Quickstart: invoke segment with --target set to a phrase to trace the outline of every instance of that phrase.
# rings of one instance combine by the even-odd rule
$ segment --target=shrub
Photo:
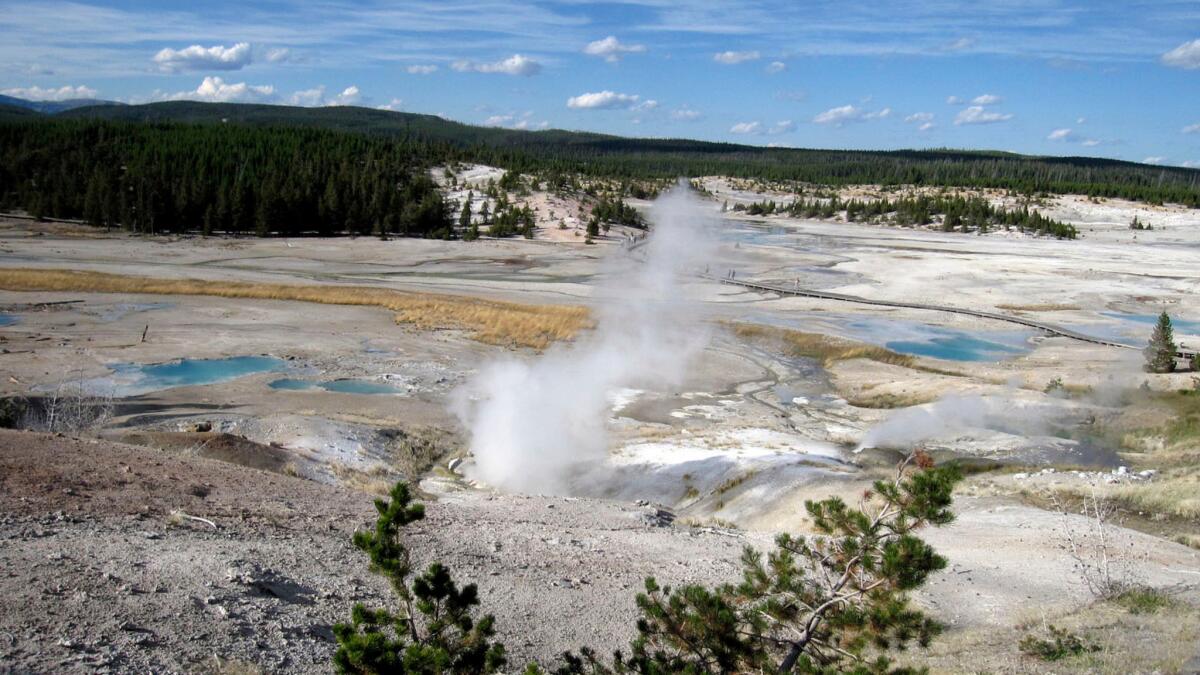
[[[1026,654],[1048,662],[1057,661],[1070,656],[1075,656],[1098,650],[1098,646],[1086,643],[1077,635],[1065,629],[1061,629],[1053,625],[1048,625],[1047,629],[1050,635],[1048,639],[1029,634],[1023,637],[1019,644],[1020,650]]]
[[[1170,599],[1162,592],[1152,588],[1144,587],[1135,587],[1127,590],[1117,595],[1114,599],[1116,603],[1134,614],[1149,614],[1154,613],[1170,605]]]

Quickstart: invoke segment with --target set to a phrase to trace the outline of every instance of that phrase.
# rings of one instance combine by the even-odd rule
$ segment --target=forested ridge
[[[320,129],[56,120],[0,124],[0,208],[22,208],[36,216],[83,219],[95,225],[123,228],[137,233],[214,232],[297,235],[306,234],[393,234],[411,236],[445,236],[450,232],[447,208],[425,169],[437,154],[429,146],[398,138],[375,138]]]
[[[750,215],[767,216],[783,212],[793,217],[829,219],[841,214],[849,222],[889,223],[904,226],[924,226],[933,223],[935,216],[940,216],[940,226],[943,231],[953,231],[986,233],[991,228],[1013,229],[1066,239],[1075,239],[1078,233],[1075,226],[1048,218],[1026,205],[1020,208],[1008,209],[995,206],[982,197],[974,196],[946,195],[903,197],[897,199],[843,200],[834,194],[808,199],[799,196],[787,203],[770,200],[748,204],[735,204],[734,211],[744,211]]]
[[[23,209],[37,216],[84,219],[94,224],[147,233],[218,232],[288,235],[345,233],[411,236],[452,236],[457,205],[445,205],[426,169],[445,162],[474,161],[541,176],[553,183],[556,177],[579,175],[618,180],[629,186],[681,176],[718,175],[829,186],[867,183],[1001,188],[1028,195],[1056,192],[1200,206],[1200,171],[1088,158],[1038,158],[1002,153],[947,150],[879,151],[800,150],[669,139],[636,139],[554,130],[534,132],[469,126],[431,116],[358,108],[298,108],[279,106],[175,102],[134,106],[92,106],[46,115],[22,111],[0,116],[0,209]]]
[[[402,137],[455,149],[462,158],[525,172],[568,173],[617,178],[668,178],[718,175],[830,185],[867,184],[1000,188],[1031,194],[1040,192],[1080,194],[1200,207],[1200,170],[1084,157],[1038,157],[999,152],[943,149],[878,151],[772,148],[680,139],[625,138],[597,133],[556,130],[528,131],[466,125],[434,116],[354,107],[306,108],[264,105],[171,102],[132,106],[97,106],[61,112],[60,117],[276,126],[281,125],[326,128],[377,136]]]

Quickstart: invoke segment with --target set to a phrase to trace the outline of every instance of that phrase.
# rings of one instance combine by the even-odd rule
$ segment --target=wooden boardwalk
[[[1104,338],[1092,336],[1040,321],[1012,315],[953,306],[871,299],[845,294],[775,285],[726,277],[719,277],[709,274],[700,274],[701,277],[724,284],[738,286],[752,290],[786,296],[795,296],[879,306],[906,308],[960,314],[1021,325],[1039,330],[1054,336],[1063,337],[1089,343],[1127,349],[1142,349],[1140,347]]]

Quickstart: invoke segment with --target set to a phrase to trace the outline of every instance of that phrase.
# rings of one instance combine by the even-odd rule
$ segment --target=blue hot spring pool
[[[266,356],[240,356],[218,359],[187,359],[155,364],[118,364],[110,367],[113,372],[111,376],[96,379],[87,383],[88,388],[100,392],[112,391],[115,396],[132,396],[175,387],[204,385],[223,382],[258,373],[282,370],[287,367],[286,362],[278,358]]]
[[[967,331],[929,324],[903,321],[871,319],[854,319],[845,324],[847,331],[856,338],[882,346],[900,353],[956,361],[987,362],[999,361],[1026,353],[1032,348],[1027,339],[1035,333],[1031,331]]]
[[[14,315],[8,314],[0,313],[0,327],[6,326],[14,324],[18,321],[18,317]]]

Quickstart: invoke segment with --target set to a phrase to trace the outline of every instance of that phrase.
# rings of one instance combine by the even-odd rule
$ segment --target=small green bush
[[[1098,646],[1087,643],[1077,635],[1065,629],[1061,629],[1050,624],[1047,628],[1050,635],[1049,639],[1041,638],[1031,634],[1026,635],[1019,643],[1020,650],[1024,653],[1048,662],[1057,661],[1067,657],[1080,655],[1098,650]]]
[[[1116,603],[1134,614],[1149,614],[1154,613],[1170,605],[1170,599],[1163,593],[1156,589],[1144,587],[1137,587],[1125,591],[1117,595],[1114,599]]]

